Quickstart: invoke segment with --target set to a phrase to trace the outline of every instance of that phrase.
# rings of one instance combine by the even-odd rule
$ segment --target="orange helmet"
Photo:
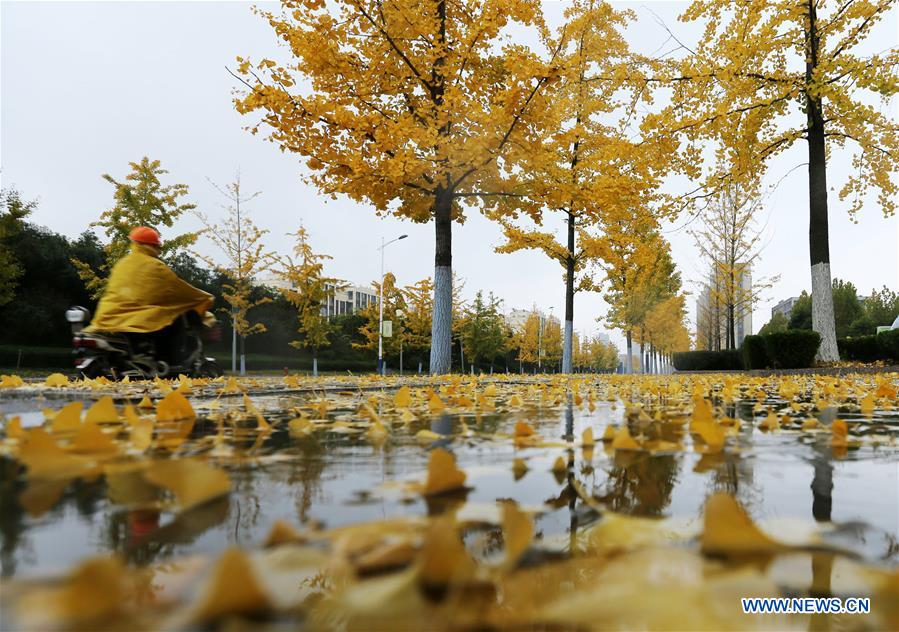
[[[129,236],[130,240],[137,243],[150,245],[158,247],[162,246],[159,234],[155,229],[144,226],[140,226],[131,230]]]

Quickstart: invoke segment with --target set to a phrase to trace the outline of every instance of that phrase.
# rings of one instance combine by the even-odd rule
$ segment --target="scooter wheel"
[[[223,372],[216,362],[211,360],[205,360],[199,366],[197,372],[200,377],[215,378],[223,376]]]

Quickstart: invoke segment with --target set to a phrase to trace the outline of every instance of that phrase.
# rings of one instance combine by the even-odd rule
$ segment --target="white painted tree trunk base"
[[[821,335],[821,341],[816,359],[825,362],[834,362],[839,361],[839,354],[836,339],[832,290],[832,283],[829,263],[819,263],[812,266],[812,328]]]
[[[568,374],[572,373],[572,368],[573,360],[572,356],[573,352],[573,321],[565,321],[565,323],[562,368],[562,374]]]
[[[430,362],[430,374],[445,374],[450,372],[451,366],[452,288],[452,269],[448,266],[435,266],[434,296],[433,307]]]

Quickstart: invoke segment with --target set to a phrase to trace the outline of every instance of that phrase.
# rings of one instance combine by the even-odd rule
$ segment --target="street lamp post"
[[[379,324],[378,347],[378,373],[384,376],[383,351],[383,299],[384,277],[384,249],[389,245],[395,242],[406,238],[408,235],[404,234],[394,239],[385,243],[382,236],[382,243],[379,249],[381,253],[381,270],[379,294]]]

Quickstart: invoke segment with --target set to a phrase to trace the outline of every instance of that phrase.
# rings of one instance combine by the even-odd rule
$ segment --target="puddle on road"
[[[535,519],[535,537],[551,547],[562,547],[599,516],[576,501],[573,482],[588,490],[603,507],[625,515],[673,517],[698,526],[707,497],[721,490],[735,497],[756,521],[767,523],[834,523],[842,526],[832,536],[835,542],[874,563],[893,567],[899,560],[899,460],[894,446],[899,419],[891,410],[868,417],[843,410],[839,417],[854,422],[853,435],[891,437],[892,442],[866,443],[835,456],[828,433],[762,432],[751,402],[727,408],[724,412],[745,422],[721,453],[703,454],[692,451],[685,427],[663,429],[659,440],[682,443],[684,448],[658,452],[612,452],[599,443],[591,450],[563,446],[566,440],[579,439],[587,427],[599,438],[608,426],[622,426],[625,408],[621,402],[597,401],[591,412],[585,402],[541,405],[526,400],[519,410],[480,414],[444,414],[392,426],[390,438],[376,446],[362,433],[351,434],[326,428],[307,436],[293,436],[286,430],[284,409],[310,404],[314,397],[269,395],[252,398],[275,429],[263,436],[253,432],[235,433],[228,437],[229,456],[218,461],[231,477],[231,494],[177,514],[143,508],[129,509],[109,500],[111,492],[104,477],[67,483],[58,501],[43,514],[31,517],[21,504],[27,481],[17,461],[3,456],[0,560],[4,577],[55,574],[93,554],[115,552],[137,566],[195,554],[217,554],[233,544],[251,548],[262,541],[276,520],[328,528],[401,516],[426,516],[440,511],[423,497],[399,494],[393,482],[423,478],[432,447],[449,449],[468,476],[468,504],[494,505],[499,499],[512,499],[524,507],[542,507]],[[36,400],[3,403],[7,414],[20,414],[25,427],[43,422],[42,406],[60,407],[61,402]],[[371,393],[332,395],[327,419],[354,414]],[[518,447],[508,438],[519,421],[529,422],[550,446]],[[203,400],[195,401],[200,416],[188,440],[198,445],[221,430],[218,424],[203,416]],[[415,437],[421,429],[448,436],[434,440]],[[242,405],[235,399],[221,402],[222,411]],[[514,459],[522,459],[528,470],[513,471]],[[559,457],[566,463],[564,471],[552,471]],[[771,398],[765,405],[782,407],[785,403]],[[833,410],[820,415],[827,423],[835,416]]]

